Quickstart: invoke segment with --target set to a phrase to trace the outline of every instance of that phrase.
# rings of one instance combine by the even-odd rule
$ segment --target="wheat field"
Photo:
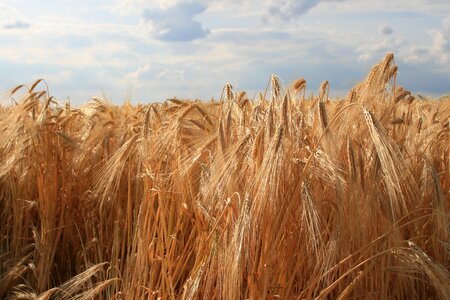
[[[30,86],[18,86],[10,92],[10,105],[0,106],[0,298],[15,299],[450,299],[450,235],[449,208],[450,169],[449,146],[450,98],[432,99],[414,96],[396,83],[397,68],[392,54],[388,54],[344,99],[329,99],[329,83],[324,81],[317,96],[308,96],[306,80],[301,79],[284,88],[276,75],[272,76],[265,91],[253,98],[226,85],[219,100],[207,102],[173,99],[160,103],[116,106],[96,97],[81,107],[60,103],[50,96],[42,80]]]

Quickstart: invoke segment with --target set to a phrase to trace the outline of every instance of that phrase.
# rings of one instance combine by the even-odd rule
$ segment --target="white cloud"
[[[421,64],[427,62],[429,59],[429,54],[430,56],[429,50],[428,48],[421,46],[411,46],[407,51],[407,53],[402,56],[403,61],[409,64]]]
[[[69,80],[73,79],[73,72],[70,70],[62,70],[57,72],[41,75],[38,74],[33,77],[40,78],[42,78],[46,80],[46,81],[50,86],[64,83]]]
[[[442,27],[425,30],[425,38],[403,37],[393,36],[384,32],[385,30],[390,32],[389,27],[381,27],[380,32],[384,35],[380,38],[372,38],[361,44],[356,51],[358,54],[358,61],[363,62],[374,62],[377,58],[381,57],[387,52],[394,52],[397,59],[409,65],[420,65],[421,67],[428,68],[441,72],[445,70],[450,71],[450,16],[442,21]]]
[[[22,29],[30,27],[31,25],[29,22],[21,20],[15,20],[15,21],[4,23],[2,27],[5,29]]]
[[[318,4],[321,0],[272,0],[268,7],[268,13],[271,15],[275,15],[284,18],[288,19],[288,20],[305,13],[312,8]]]
[[[3,4],[0,3],[0,27],[7,30],[16,29],[22,29],[30,27],[31,25],[22,15],[19,11],[7,5]]]
[[[392,52],[396,53],[404,47],[408,46],[408,42],[403,38],[391,37],[386,37],[385,39],[379,40],[372,39],[364,43],[357,47],[356,52],[359,53],[357,61],[362,62],[373,62],[380,59],[382,57],[388,52]]]
[[[125,78],[128,80],[133,81],[139,80],[144,75],[152,68],[151,64],[145,64],[141,66],[140,66],[134,71],[126,74]]]
[[[408,63],[427,63],[432,68],[443,71],[450,71],[450,17],[443,20],[441,28],[434,28],[427,31],[428,34],[431,38],[431,42],[422,44],[418,40],[413,46],[408,49],[405,49],[405,55],[404,60]]]
[[[150,38],[167,42],[177,42],[190,41],[203,38],[208,35],[209,30],[204,28],[201,23],[194,18],[203,13],[210,5],[220,1],[188,0],[163,0],[147,1],[139,0],[135,1],[127,0],[121,0],[110,9],[115,14],[123,16],[140,16],[139,27],[139,31],[144,39]]]
[[[0,57],[6,58],[11,62],[19,64],[25,63],[30,65],[35,64],[50,64],[59,67],[64,68],[68,67],[73,68],[101,68],[122,67],[129,61],[124,55],[129,52],[128,45],[125,45],[119,41],[109,42],[94,45],[90,47],[81,49],[73,49],[62,46],[57,46],[49,47],[45,40],[40,41],[36,40],[34,44],[27,41],[21,41],[14,44],[3,45],[0,48]],[[21,48],[19,52],[17,48]]]
[[[446,0],[410,0],[406,1],[398,0],[379,0],[375,1],[371,0],[339,0],[339,5],[335,5],[337,1],[329,0],[321,0],[319,5],[314,8],[314,12],[318,14],[324,13],[331,14],[353,14],[362,13],[385,12],[397,12],[401,13],[408,12],[413,12],[424,13],[442,16],[447,14],[450,9],[450,1]]]
[[[439,63],[444,64],[449,63],[450,57],[450,17],[445,18],[442,23],[442,28],[438,29],[433,29],[428,32],[432,37],[432,44],[430,48],[430,53],[434,55],[439,62]]]
[[[198,1],[190,1],[188,2],[178,2],[171,6],[164,8],[152,8],[144,10],[141,21],[141,26],[149,32],[153,38],[163,41],[173,42],[188,41],[204,38],[210,32],[207,30],[202,28],[202,24],[199,22],[194,20],[194,16],[201,14],[206,10],[207,6]]]
[[[140,15],[144,9],[166,9],[179,3],[184,1],[182,0],[154,0],[150,1],[146,0],[120,0],[110,8],[111,12],[122,16],[133,15]]]
[[[157,78],[161,80],[171,81],[173,83],[181,81],[186,81],[185,74],[184,70],[180,70],[164,69],[157,75]]]

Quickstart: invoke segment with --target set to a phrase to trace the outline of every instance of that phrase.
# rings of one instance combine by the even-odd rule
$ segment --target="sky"
[[[44,78],[52,95],[62,101],[67,99],[76,104],[86,103],[93,96],[105,97],[117,105],[129,99],[134,103],[146,103],[174,97],[204,99],[219,98],[224,85],[230,82],[236,91],[245,90],[251,96],[264,89],[271,74],[276,74],[286,86],[302,76],[307,80],[309,93],[315,93],[323,80],[330,81],[331,96],[342,96],[359,81],[363,80],[373,65],[389,52],[394,52],[399,69],[398,80],[401,85],[415,93],[436,96],[450,93],[450,0],[444,0],[242,0],[165,0],[146,1],[140,0],[62,0],[58,1],[0,0],[0,93],[4,94],[19,84],[29,84],[38,79]]]

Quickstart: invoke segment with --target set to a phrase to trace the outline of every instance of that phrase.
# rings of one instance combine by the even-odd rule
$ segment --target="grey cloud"
[[[398,83],[408,89],[415,93],[419,93],[435,95],[440,95],[447,94],[450,92],[448,84],[450,81],[450,77],[449,73],[445,72],[444,73],[437,71],[434,67],[430,67],[429,61],[424,63],[414,64],[399,64],[400,72],[398,76]]]
[[[268,14],[290,19],[305,13],[312,8],[318,4],[320,0],[273,0],[270,4],[268,8]]]
[[[267,12],[269,16],[274,16],[279,17],[283,19],[290,20],[308,12],[308,11],[316,6],[321,2],[332,2],[345,1],[343,0],[271,0]]]
[[[413,54],[416,55],[420,55],[422,56],[427,55],[429,54],[429,50],[426,48],[413,48],[412,51]]]
[[[189,2],[180,2],[166,9],[149,9],[145,10],[142,16],[145,23],[149,23],[152,29],[151,32],[153,38],[164,41],[173,42],[190,41],[203,38],[207,36],[210,31],[206,29],[203,29],[201,23],[193,20],[194,16],[202,13],[206,10],[207,6],[200,2],[191,1]]]
[[[389,35],[393,33],[394,31],[392,27],[388,26],[382,26],[380,29],[380,33],[384,35]]]
[[[29,22],[21,20],[16,20],[14,21],[5,23],[1,26],[5,29],[23,29],[28,28],[32,25]]]

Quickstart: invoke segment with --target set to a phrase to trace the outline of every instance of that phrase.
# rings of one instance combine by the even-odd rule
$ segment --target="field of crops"
[[[325,80],[316,96],[311,96],[304,78],[284,88],[276,76],[272,76],[267,88],[254,98],[242,92],[235,92],[227,83],[219,100],[206,102],[172,99],[159,103],[116,106],[96,98],[81,106],[59,103],[48,94],[42,81],[12,89],[10,105],[0,106],[0,298],[21,299],[320,299],[450,299],[450,239],[449,200],[450,178],[449,139],[450,98],[432,99],[414,96],[396,84],[397,67],[390,53],[343,99],[328,99],[329,84]]]

